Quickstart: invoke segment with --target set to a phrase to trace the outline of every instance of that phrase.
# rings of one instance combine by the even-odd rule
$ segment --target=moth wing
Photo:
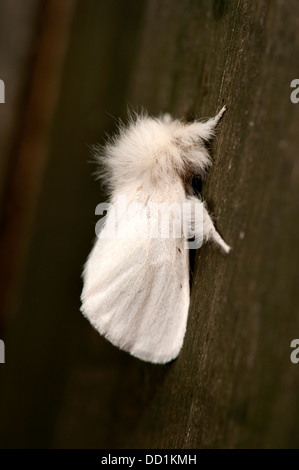
[[[156,363],[166,363],[177,357],[181,348],[185,334],[189,304],[189,263],[188,252],[185,248],[183,238],[131,238],[118,236],[113,238],[103,237],[98,239],[87,261],[84,272],[84,286],[82,294],[82,312],[99,332],[116,346],[145,361]],[[144,221],[137,215],[129,220],[129,227],[136,231]]]

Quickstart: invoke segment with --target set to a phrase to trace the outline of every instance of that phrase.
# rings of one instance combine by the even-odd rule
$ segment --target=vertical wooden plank
[[[299,447],[298,434],[295,430],[299,412],[297,396],[299,387],[298,371],[290,359],[290,341],[299,330],[298,305],[298,225],[299,209],[298,188],[299,108],[290,102],[290,81],[298,75],[297,57],[299,53],[298,6],[296,2],[285,3],[279,0],[272,2],[200,2],[185,1],[175,4],[167,0],[149,2],[142,46],[132,88],[132,102],[140,104],[154,112],[170,110],[180,117],[192,113],[200,117],[213,115],[226,102],[228,109],[214,146],[214,165],[203,185],[203,195],[214,212],[218,229],[233,247],[233,252],[226,258],[209,246],[203,247],[197,256],[188,329],[182,354],[176,362],[169,366],[166,378],[146,407],[136,427],[126,441],[126,445],[179,448],[212,447]],[[150,366],[145,372],[148,383],[155,379]]]
[[[44,20],[41,27],[41,33],[36,39],[36,56],[30,83],[27,90],[28,94],[22,121],[22,126],[15,136],[18,142],[15,148],[13,163],[5,190],[1,222],[2,226],[0,242],[0,256],[2,260],[2,267],[0,279],[0,305],[2,322],[4,321],[17,310],[25,264],[36,206],[42,181],[44,168],[48,154],[47,147],[50,127],[59,89],[60,72],[67,43],[68,32],[74,0],[68,0],[62,3],[56,0],[52,0],[47,3],[43,16]]]
[[[0,79],[4,82],[6,99],[5,105],[0,104],[0,148],[1,152],[0,167],[0,209],[2,209],[2,200],[5,189],[5,181],[9,176],[10,166],[13,162],[12,156],[18,137],[18,133],[24,102],[26,99],[26,88],[35,51],[33,46],[34,38],[37,32],[39,24],[39,16],[44,4],[44,0],[28,0],[27,2],[2,0],[0,4]]]

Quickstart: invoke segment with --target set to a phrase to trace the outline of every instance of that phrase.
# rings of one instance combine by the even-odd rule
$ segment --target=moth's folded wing
[[[81,310],[98,331],[118,347],[143,360],[158,363],[165,363],[177,357],[182,345],[186,327],[189,302],[189,278],[188,253],[184,248],[182,239],[98,239],[85,267]]]

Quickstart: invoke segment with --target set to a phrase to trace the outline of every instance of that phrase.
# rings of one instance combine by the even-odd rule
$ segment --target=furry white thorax
[[[144,115],[131,120],[128,127],[121,126],[119,134],[107,144],[102,155],[99,155],[100,160],[104,162],[107,171],[103,171],[103,176],[110,184],[112,191],[122,191],[129,187],[139,184],[150,190],[157,186],[161,187],[172,183],[179,178],[183,178],[188,173],[201,175],[210,162],[210,157],[203,143],[206,136],[202,128],[202,123],[185,124],[166,115],[161,118],[154,118]]]

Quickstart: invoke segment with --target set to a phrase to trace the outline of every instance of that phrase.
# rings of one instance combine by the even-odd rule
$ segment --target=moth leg
[[[226,106],[222,106],[224,107],[219,111],[217,115],[209,119],[205,122],[196,121],[189,124],[182,130],[178,131],[178,136],[184,139],[184,138],[195,139],[199,137],[206,141],[212,139],[215,134],[216,127],[217,127],[226,110]]]
[[[205,203],[196,197],[192,196],[187,199],[191,204],[192,209],[191,212],[191,221],[190,226],[192,231],[191,235],[195,237],[196,241],[201,245],[203,241],[211,241],[218,245],[225,253],[229,253],[231,249],[227,243],[225,242],[217,231],[211,218],[205,206]],[[195,208],[199,209],[199,213]]]
[[[205,140],[209,140],[210,139],[214,136],[215,132],[215,130],[223,116],[226,111],[226,106],[223,106],[221,110],[218,113],[218,114],[204,123],[200,123],[201,127],[201,135]]]
[[[215,127],[216,127],[222,118],[227,109],[226,106],[223,106],[221,110],[220,110],[216,116],[208,120],[207,123],[209,123]]]
[[[229,245],[225,242],[217,231],[211,218],[204,204],[203,205],[203,231],[204,239],[207,240],[212,241],[221,247],[221,248],[225,253],[229,253],[231,249]]]

